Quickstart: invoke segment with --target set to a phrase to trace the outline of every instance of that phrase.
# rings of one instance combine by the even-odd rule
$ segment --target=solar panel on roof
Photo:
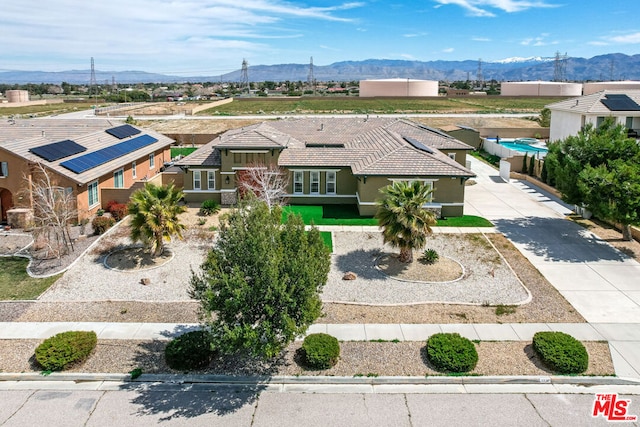
[[[141,133],[141,131],[127,124],[105,130],[109,134],[119,139],[123,139],[127,137]]]
[[[51,162],[86,151],[86,148],[71,140],[64,140],[53,143],[29,149],[29,151],[47,161]]]
[[[634,101],[626,95],[620,94],[610,94],[605,96],[606,99],[601,99],[601,103],[605,105],[610,111],[640,111],[640,106]]]
[[[59,164],[77,174],[87,171],[122,156],[159,141],[151,136],[145,134],[135,138],[89,153],[63,162]]]
[[[434,154],[436,152],[430,148],[426,146],[420,142],[414,139],[409,137],[403,136],[403,140],[404,139],[411,144],[411,145],[419,150],[424,151],[430,154]]]

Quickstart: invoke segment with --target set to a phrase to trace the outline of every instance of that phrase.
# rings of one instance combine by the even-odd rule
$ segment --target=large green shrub
[[[340,355],[340,348],[338,340],[334,337],[330,335],[322,333],[316,333],[306,336],[302,345],[302,349],[304,353],[305,362],[308,367],[316,369],[328,369],[336,364]]]
[[[218,202],[214,200],[210,199],[209,199],[202,202],[199,212],[200,215],[205,216],[209,216],[219,212],[220,210],[220,206]]]
[[[69,331],[60,333],[45,340],[35,349],[35,357],[37,362],[46,370],[53,371],[62,370],[73,364],[84,360],[88,357],[95,347],[97,343],[97,337],[95,332],[91,331]]]
[[[203,368],[207,366],[211,361],[214,355],[212,348],[212,338],[209,332],[202,330],[198,330],[185,333],[169,342],[165,350],[165,360],[170,368],[183,371]]]
[[[433,335],[427,340],[426,347],[426,351],[428,360],[437,370],[442,372],[459,373],[467,372],[474,369],[478,361],[478,355],[474,345],[469,339],[461,336],[457,333],[438,333]]]
[[[115,224],[115,219],[111,217],[105,216],[98,216],[93,219],[92,224],[93,229],[95,234],[99,235],[105,232]]]
[[[588,364],[588,354],[583,344],[572,336],[562,332],[543,331],[535,334],[533,338],[533,348],[545,366],[555,372],[566,374],[577,374],[586,371]]]

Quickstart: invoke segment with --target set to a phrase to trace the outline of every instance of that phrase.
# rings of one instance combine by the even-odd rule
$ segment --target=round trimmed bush
[[[92,223],[92,227],[96,235],[100,235],[105,232],[115,224],[115,219],[111,217],[107,216],[98,216],[93,219]]]
[[[203,330],[198,330],[185,333],[174,339],[168,343],[165,349],[165,360],[170,368],[183,371],[204,368],[210,363],[214,355],[212,348],[212,339],[211,334]]]
[[[53,371],[62,370],[75,363],[83,361],[89,356],[97,344],[97,337],[95,332],[91,331],[67,331],[55,335],[42,342],[35,350],[35,357],[37,362],[46,370]]]
[[[311,368],[316,369],[326,369],[330,368],[336,364],[340,355],[340,348],[338,340],[334,337],[330,335],[322,333],[315,333],[307,336],[305,338],[302,345],[302,349],[304,354],[305,364]]]
[[[478,361],[478,355],[474,345],[469,339],[461,336],[457,333],[438,333],[431,336],[426,343],[426,351],[428,360],[437,370],[442,372],[459,373],[469,372],[474,369]]]
[[[588,364],[588,354],[583,344],[572,336],[562,332],[541,331],[535,334],[533,338],[533,348],[541,360],[543,364],[553,371],[564,374],[578,374],[586,371]]]

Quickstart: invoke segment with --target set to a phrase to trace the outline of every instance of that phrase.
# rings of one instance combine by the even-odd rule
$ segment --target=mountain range
[[[316,81],[353,81],[368,79],[403,78],[449,81],[477,80],[478,71],[481,70],[483,80],[512,81],[552,80],[559,75],[566,81],[640,80],[640,54],[631,56],[619,53],[614,53],[588,58],[567,57],[559,61],[554,58],[533,57],[529,58],[509,58],[492,62],[477,60],[451,61],[438,60],[434,61],[418,61],[375,59],[337,62],[326,66],[313,66],[313,74]],[[114,79],[118,84],[201,82],[212,81],[239,82],[242,78],[242,69],[227,74],[204,76],[175,76],[139,71],[95,71],[96,82],[110,84]],[[11,84],[42,83],[59,84],[63,82],[74,84],[88,84],[90,80],[91,70],[71,70],[58,72],[28,71],[8,71],[0,72],[0,83]],[[247,72],[249,81],[308,81],[310,64],[286,64],[249,66]]]

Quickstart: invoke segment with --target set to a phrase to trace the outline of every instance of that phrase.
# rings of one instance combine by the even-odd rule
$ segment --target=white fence
[[[493,140],[483,139],[483,149],[490,154],[498,156],[501,158],[510,158],[519,155],[523,155],[523,153],[512,150],[505,147],[501,145]]]

